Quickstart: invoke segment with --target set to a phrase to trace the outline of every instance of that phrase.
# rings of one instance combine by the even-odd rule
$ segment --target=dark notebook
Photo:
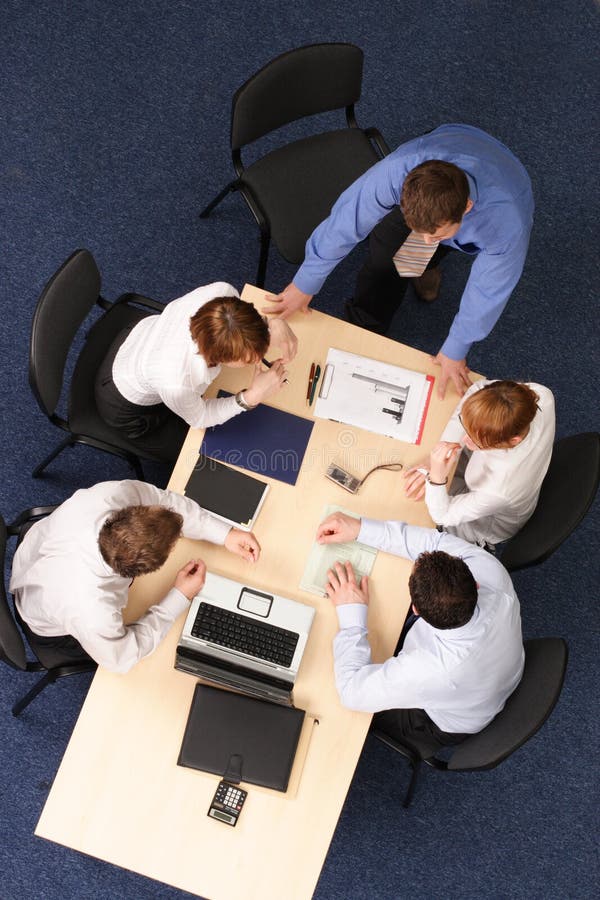
[[[269,485],[263,481],[237,471],[213,459],[201,455],[186,485],[184,493],[199,503],[201,507],[219,518],[244,530],[250,530],[265,498]]]
[[[177,765],[190,767],[211,773],[285,792],[287,787],[305,714],[303,710],[270,703],[198,683],[195,690]]]

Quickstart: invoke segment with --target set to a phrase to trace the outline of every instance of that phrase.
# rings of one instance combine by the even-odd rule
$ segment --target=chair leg
[[[15,717],[19,716],[22,711],[44,690],[46,686],[55,682],[57,675],[49,670],[33,687],[23,698],[15,703],[12,708],[12,715]]]
[[[261,228],[260,249],[260,254],[256,280],[256,286],[263,289],[265,285],[269,248],[270,244],[270,233]]]
[[[49,463],[53,461],[66,447],[73,446],[75,442],[72,436],[69,436],[62,441],[53,452],[44,459],[32,472],[32,477],[36,478],[40,476]]]
[[[411,804],[419,774],[421,762],[419,759],[409,759],[411,770],[411,778],[403,802],[403,808],[408,808]]]
[[[238,189],[238,180],[231,182],[199,213],[199,218],[207,218],[215,207],[230,193],[231,193]]]

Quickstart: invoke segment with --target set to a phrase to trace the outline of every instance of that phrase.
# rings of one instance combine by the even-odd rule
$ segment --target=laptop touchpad
[[[270,611],[273,600],[272,596],[248,589],[243,587],[237,605],[239,609],[265,618],[269,616]]]

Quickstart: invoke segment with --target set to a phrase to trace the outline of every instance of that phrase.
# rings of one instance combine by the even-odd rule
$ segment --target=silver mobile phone
[[[325,476],[346,490],[351,493],[356,493],[361,483],[360,479],[356,478],[336,464],[332,463],[328,467],[325,473]]]

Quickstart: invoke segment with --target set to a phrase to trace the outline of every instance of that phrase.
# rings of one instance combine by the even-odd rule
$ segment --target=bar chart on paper
[[[378,361],[336,349],[331,347],[328,353],[326,366],[315,410],[315,416],[334,420],[413,444],[420,444],[434,381],[433,376]]]

